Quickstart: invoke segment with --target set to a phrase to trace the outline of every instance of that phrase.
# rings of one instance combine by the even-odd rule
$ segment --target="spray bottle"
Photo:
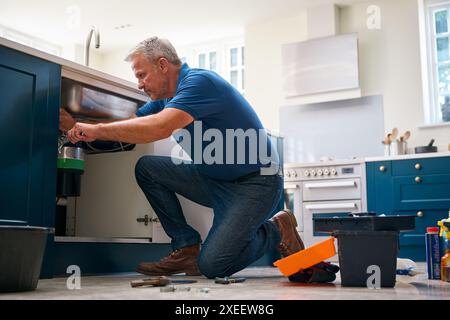
[[[443,281],[450,282],[450,226],[450,210],[449,213],[449,217],[448,219],[444,219],[438,222],[438,224],[440,227],[440,236],[442,237],[443,241],[444,254],[441,259],[441,280]]]

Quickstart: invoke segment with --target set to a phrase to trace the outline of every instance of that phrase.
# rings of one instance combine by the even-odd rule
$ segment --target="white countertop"
[[[385,156],[373,157],[361,158],[345,160],[331,160],[315,162],[293,163],[288,163],[284,164],[285,168],[313,167],[324,166],[331,166],[357,164],[368,162],[383,161],[401,160],[416,159],[430,158],[443,157],[450,157],[450,152],[437,152],[435,153],[410,154],[391,156]]]
[[[436,152],[434,153],[410,154],[391,156],[369,157],[364,159],[367,162],[382,161],[399,160],[418,159],[427,158],[446,157],[450,157],[450,152]]]
[[[68,60],[62,58],[54,55],[49,54],[27,46],[14,42],[4,38],[0,37],[0,46],[7,47],[39,58],[62,66],[62,70],[63,74],[76,74],[86,78],[92,79],[93,83],[102,83],[132,92],[135,98],[137,98],[143,101],[147,101],[148,97],[142,91],[138,89],[137,84],[128,81],[114,76]]]

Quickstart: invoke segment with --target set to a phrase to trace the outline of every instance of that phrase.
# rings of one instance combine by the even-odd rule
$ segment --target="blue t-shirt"
[[[235,88],[214,72],[207,70],[190,68],[185,62],[181,68],[174,98],[151,101],[142,106],[135,114],[139,117],[157,113],[166,108],[176,108],[187,112],[194,118],[193,122],[180,131],[173,133],[175,139],[198,167],[200,172],[214,179],[230,181],[258,171],[263,167],[272,167],[265,174],[275,174],[278,170],[279,161],[278,155],[253,108]]]

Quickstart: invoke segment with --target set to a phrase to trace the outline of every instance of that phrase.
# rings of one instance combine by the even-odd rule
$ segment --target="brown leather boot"
[[[137,272],[151,276],[174,275],[172,274],[184,273],[190,276],[197,276],[201,274],[198,268],[197,260],[200,252],[200,244],[194,245],[178,249],[174,251],[168,256],[163,258],[158,262],[141,262],[136,269]]]
[[[283,257],[286,257],[304,249],[304,245],[296,229],[297,223],[294,214],[288,210],[278,212],[274,217],[273,216],[270,220],[278,229],[281,235],[281,241],[279,245],[278,244],[278,249]]]

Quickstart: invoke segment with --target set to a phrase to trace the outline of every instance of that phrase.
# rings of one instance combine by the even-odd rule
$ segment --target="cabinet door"
[[[437,222],[442,219],[448,217],[448,209],[442,209],[411,211],[407,211],[395,212],[395,214],[402,215],[416,215],[415,223],[416,225],[415,230],[410,232],[400,232],[400,251],[399,256],[403,258],[408,258],[417,261],[426,261],[425,250],[425,235],[427,227],[437,226]]]
[[[391,161],[383,161],[379,162],[371,162],[367,163],[366,168],[367,190],[368,211],[376,212],[378,214],[391,214],[393,211],[393,196],[392,173],[392,165]]]
[[[53,226],[55,195],[58,121],[60,70],[59,66],[4,47],[0,47],[0,147],[2,151],[0,159],[0,219],[24,221],[25,224],[41,226]]]
[[[439,174],[434,175],[423,175],[400,177],[393,177],[394,195],[394,210],[417,210],[441,208],[450,208],[450,174]]]

